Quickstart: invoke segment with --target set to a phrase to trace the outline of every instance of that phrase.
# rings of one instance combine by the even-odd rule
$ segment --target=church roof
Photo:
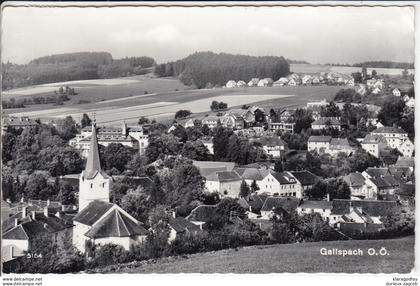
[[[74,217],[73,221],[74,221],[87,225],[91,226],[92,225],[99,219],[109,210],[113,207],[113,204],[111,203],[100,201],[92,201],[88,206],[83,209]]]
[[[147,235],[148,231],[141,226],[138,222],[136,223],[125,214],[118,209],[113,209],[107,216],[102,219],[89,230],[85,235],[91,238],[117,237],[128,237],[140,235]]]
[[[84,175],[86,179],[90,179],[94,178],[97,174],[98,173],[102,173],[106,178],[107,176],[101,169],[100,161],[98,144],[96,130],[96,126],[92,124],[92,134],[90,143],[90,147]]]

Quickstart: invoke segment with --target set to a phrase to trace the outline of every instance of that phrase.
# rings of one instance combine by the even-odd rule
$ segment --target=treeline
[[[414,63],[399,62],[387,61],[368,61],[364,62],[353,64],[353,67],[361,67],[380,68],[388,68],[407,69],[414,69]]]
[[[253,78],[264,78],[269,77],[276,80],[290,73],[290,66],[286,59],[282,57],[268,56],[259,57],[242,55],[235,55],[223,53],[218,54],[211,52],[197,52],[181,60],[174,62],[169,62],[165,64],[160,64],[155,67],[155,75],[160,77],[171,76],[177,76],[183,84],[200,88],[218,86],[224,86],[228,80],[242,80],[247,82]]]
[[[23,65],[19,65],[8,62],[2,65],[2,90],[40,84],[64,81],[80,80],[121,77],[142,74],[149,72],[149,68],[153,67],[155,62],[153,58],[147,57],[135,57],[113,60],[111,53],[101,52],[82,52],[80,53],[71,53],[47,56],[32,60],[29,64]]]

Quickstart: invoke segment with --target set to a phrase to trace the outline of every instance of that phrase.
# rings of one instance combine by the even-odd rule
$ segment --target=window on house
[[[93,188],[93,183],[91,183],[90,186],[90,188]]]

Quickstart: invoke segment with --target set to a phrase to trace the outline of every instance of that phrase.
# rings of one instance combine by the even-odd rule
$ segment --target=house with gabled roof
[[[198,225],[202,230],[202,226],[206,223],[212,220],[215,214],[216,209],[216,205],[199,205],[191,211],[191,213],[185,218],[196,225]]]
[[[304,200],[297,208],[297,213],[300,215],[309,214],[313,214],[317,213],[326,221],[328,221],[331,213],[332,207],[332,203],[331,201],[321,200],[318,201],[314,200]]]
[[[272,84],[274,85],[272,86],[284,86],[288,84],[289,80],[289,79],[285,77],[282,77],[280,78]]]
[[[249,212],[256,214],[260,213],[260,212],[265,200],[265,197],[264,199],[260,196],[256,194],[252,194],[251,196],[245,198],[241,197],[238,201],[238,205],[239,203],[243,208]]]
[[[228,196],[226,197],[238,198],[240,190],[240,186],[242,182],[242,179],[236,171],[217,171],[212,173],[205,176],[206,180],[205,185],[208,192],[217,192],[223,197]]]
[[[304,171],[292,171],[291,174],[295,177],[297,181],[301,186],[302,191],[305,191],[311,189],[320,179],[319,177],[312,173],[306,170],[302,170]]]
[[[292,213],[296,211],[300,203],[300,199],[289,197],[279,197],[273,196],[275,197],[267,197],[261,209],[261,216],[267,219],[270,218],[274,214],[273,211],[278,208],[280,208],[284,211],[288,213]]]
[[[195,224],[183,217],[177,216],[174,212],[173,214],[169,219],[168,223],[170,230],[168,241],[170,243],[176,239],[177,235],[184,234],[195,234],[201,231],[201,227]]]
[[[314,130],[322,130],[330,128],[337,129],[339,132],[341,129],[341,125],[340,118],[334,117],[320,117],[320,118],[311,123],[311,128]]]
[[[387,145],[391,148],[398,148],[408,137],[408,133],[405,131],[400,127],[394,127],[384,126],[386,127],[379,128],[371,132],[372,135],[378,135],[382,136],[386,139],[387,143]]]
[[[280,136],[264,136],[266,137],[261,137],[254,141],[258,142],[262,145],[263,149],[267,155],[273,158],[280,158],[285,155],[285,154],[287,150],[287,143],[282,140]]]
[[[236,167],[234,170],[238,173],[241,178],[250,186],[254,181],[258,186],[260,185],[262,180],[263,180],[265,171],[261,170],[257,168],[247,167]]]
[[[403,157],[412,157],[414,153],[415,147],[414,143],[409,139],[408,138],[397,148],[400,153],[401,153]]]
[[[260,187],[259,194],[265,193],[271,195],[283,197],[291,197],[302,198],[302,189],[296,178],[289,172],[283,172],[279,173],[269,169],[266,175],[259,186]]]
[[[248,82],[248,86],[250,87],[254,87],[258,85],[259,79],[260,78],[253,78]]]
[[[232,80],[229,80],[226,84],[226,88],[236,88],[237,86],[237,85],[236,81]]]
[[[367,134],[363,140],[362,139],[361,145],[362,149],[363,149],[374,157],[379,158],[382,151],[386,148],[387,144],[387,142],[385,138],[381,135],[379,135]]]
[[[378,190],[377,186],[368,178],[364,177],[361,173],[357,172],[354,172],[349,174],[343,178],[344,180],[348,185],[350,189],[352,197],[362,199],[375,199],[377,198]]]

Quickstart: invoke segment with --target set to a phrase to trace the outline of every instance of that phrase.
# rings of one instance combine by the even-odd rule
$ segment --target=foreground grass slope
[[[278,245],[245,247],[237,250],[232,249],[191,255],[182,257],[157,259],[157,261],[151,261],[108,267],[96,270],[93,272],[148,273],[275,273],[290,272],[294,273],[301,272],[315,273],[319,272],[342,273],[409,273],[414,266],[414,237],[407,237],[398,239],[386,240],[356,241],[341,241]],[[364,256],[323,256],[319,253],[321,248],[351,249],[352,250],[360,248],[363,252]],[[368,256],[368,249],[373,248],[378,251],[384,246],[389,254],[384,256],[378,255]]]

